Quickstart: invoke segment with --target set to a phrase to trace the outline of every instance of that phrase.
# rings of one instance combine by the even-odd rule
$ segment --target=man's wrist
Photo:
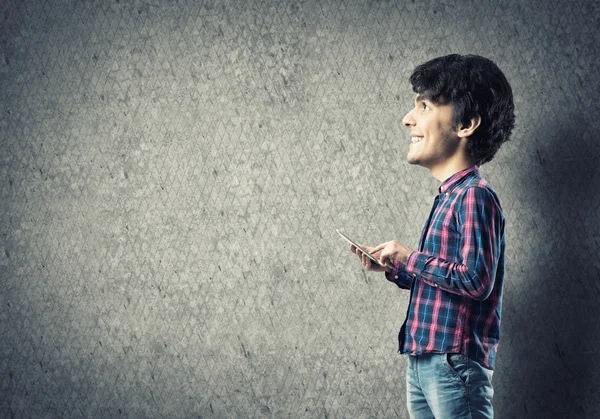
[[[403,253],[401,256],[401,259],[398,261],[404,265],[407,265],[411,254],[412,254],[413,251],[409,249],[406,249],[409,251]]]

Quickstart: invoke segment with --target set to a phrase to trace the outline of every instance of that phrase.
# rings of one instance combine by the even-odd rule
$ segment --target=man
[[[493,62],[480,56],[455,54],[434,59],[417,67],[409,79],[415,92],[414,107],[403,119],[403,124],[410,129],[411,140],[407,157],[409,163],[428,168],[433,176],[442,183],[422,233],[418,250],[413,250],[393,240],[374,247],[364,246],[381,263],[377,266],[352,245],[349,249],[358,255],[366,270],[384,272],[387,279],[410,292],[408,313],[399,333],[399,352],[408,354],[407,378],[407,404],[411,418],[493,418],[492,377],[499,337],[504,268],[505,222],[500,203],[494,191],[479,174],[478,167],[492,159],[502,143],[508,140],[514,125],[514,107],[511,87],[503,74]]]

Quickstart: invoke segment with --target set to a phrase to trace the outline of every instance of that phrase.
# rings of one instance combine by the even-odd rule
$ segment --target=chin
[[[419,159],[409,155],[407,157],[407,162],[412,165],[418,165],[419,163]]]
[[[429,167],[426,160],[420,159],[417,157],[408,156],[407,158],[407,162],[411,165],[419,166],[425,168],[429,168]]]

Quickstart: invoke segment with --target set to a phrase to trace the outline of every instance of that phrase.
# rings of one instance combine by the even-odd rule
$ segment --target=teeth
[[[422,137],[411,137],[411,143],[415,143],[420,141],[424,138]]]

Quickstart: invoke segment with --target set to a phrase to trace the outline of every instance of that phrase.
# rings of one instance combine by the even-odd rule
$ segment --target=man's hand
[[[378,259],[381,265],[394,267],[394,260],[398,260],[402,264],[406,265],[409,257],[412,252],[412,250],[396,241],[394,240],[381,244],[371,250],[379,255]]]
[[[359,259],[360,259],[364,269],[368,271],[382,272],[387,271],[391,271],[394,267],[392,262],[392,266],[379,266],[375,264],[365,255],[353,245],[350,245],[350,251],[358,255]],[[359,245],[368,252],[378,260],[380,260],[380,252],[375,252],[373,247],[363,245]]]

